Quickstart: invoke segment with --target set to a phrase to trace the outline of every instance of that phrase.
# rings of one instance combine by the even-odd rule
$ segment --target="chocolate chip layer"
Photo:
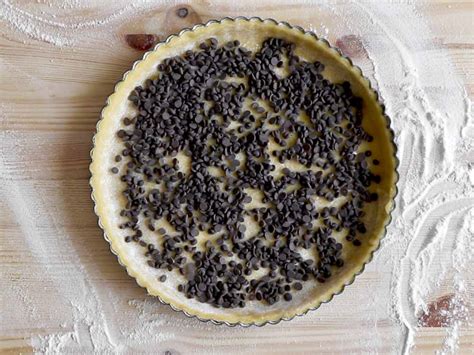
[[[376,201],[377,195],[367,190],[371,183],[380,183],[380,177],[370,173],[368,159],[373,153],[359,149],[362,142],[374,139],[362,129],[362,101],[353,95],[348,82],[332,83],[323,77],[324,67],[320,62],[308,63],[294,54],[294,45],[277,38],[268,38],[254,54],[233,41],[221,45],[212,38],[178,57],[168,58],[158,65],[156,76],[131,93],[130,98],[138,114],[123,119],[125,128],[116,133],[123,143],[122,154],[112,159],[120,163],[120,179],[126,186],[123,192],[128,202],[121,212],[124,222],[120,227],[131,231],[124,240],[142,245],[150,267],[171,271],[178,270],[186,281],[177,288],[187,296],[218,307],[245,307],[246,302],[255,301],[270,305],[282,300],[292,301],[292,293],[302,290],[305,282],[326,282],[335,269],[344,266],[342,246],[332,235],[341,232],[355,246],[361,245],[366,228],[362,221],[364,205]],[[142,241],[144,227],[156,234],[156,242]],[[111,172],[117,174],[119,170],[116,166]],[[167,226],[156,229],[156,224]],[[342,197],[342,204],[335,203]]]

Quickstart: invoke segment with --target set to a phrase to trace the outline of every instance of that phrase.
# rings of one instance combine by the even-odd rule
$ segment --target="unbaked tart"
[[[172,36],[149,52],[126,73],[109,98],[97,126],[90,170],[95,210],[111,248],[131,276],[152,295],[173,308],[200,319],[232,325],[263,325],[293,318],[330,300],[361,273],[379,245],[389,221],[396,189],[396,159],[392,132],[377,95],[359,69],[325,41],[299,28],[271,20],[237,18],[209,22]]]

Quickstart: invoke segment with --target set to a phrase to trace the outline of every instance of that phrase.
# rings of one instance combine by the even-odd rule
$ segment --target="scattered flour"
[[[34,13],[24,10],[20,5],[16,5],[10,0],[0,0],[0,18],[8,23],[11,28],[35,40],[47,42],[59,47],[70,47],[75,45],[81,37],[78,31],[92,30],[109,24],[118,19],[136,14],[137,5],[141,3],[143,8],[148,2],[146,0],[136,1],[125,6],[117,6],[116,10],[110,14],[106,14],[93,20],[86,20],[66,17],[63,22],[56,20],[57,15],[51,12],[52,7],[62,10],[63,15],[69,13],[63,10],[72,10],[87,9],[87,5],[92,6],[92,3],[76,1],[38,1],[38,3],[47,7],[47,9],[38,11],[38,13]]]
[[[322,36],[356,35],[361,39],[366,57],[354,59],[366,72],[383,97],[395,131],[400,162],[397,207],[382,247],[369,267],[368,271],[391,270],[391,281],[372,291],[365,309],[371,309],[364,320],[373,335],[360,341],[360,347],[366,353],[377,353],[383,342],[378,334],[378,321],[391,317],[394,329],[390,345],[394,353],[408,353],[416,347],[416,338],[421,326],[419,318],[428,311],[430,302],[443,294],[452,293],[445,338],[438,354],[448,354],[457,352],[461,330],[470,325],[469,304],[472,294],[466,281],[466,276],[473,273],[472,260],[474,222],[474,126],[471,102],[456,76],[448,55],[439,48],[435,57],[428,50],[436,47],[429,27],[413,2],[390,4],[332,3],[322,2],[318,6],[342,23],[344,28],[335,30],[325,21],[316,21],[306,26]],[[33,184],[26,182],[19,185],[9,173],[8,160],[2,149],[0,153],[1,194],[19,226],[26,242],[25,246],[36,260],[41,270],[33,274],[41,283],[56,286],[51,299],[58,304],[58,314],[50,316],[62,325],[34,337],[32,346],[40,353],[87,352],[105,353],[142,352],[150,344],[160,344],[176,338],[178,329],[236,335],[236,331],[188,320],[151,299],[136,299],[142,295],[131,292],[127,302],[112,290],[106,294],[99,292],[96,282],[76,251],[77,247],[53,212],[45,216],[38,213],[49,206],[47,196],[37,193]],[[161,5],[157,1],[115,2],[113,12],[93,20],[83,21],[79,18],[59,19],[47,10],[54,7],[72,12],[88,7],[86,2],[72,0],[55,2],[38,0],[38,13],[27,12],[19,1],[0,0],[0,18],[17,34],[62,47],[75,47],[101,26],[108,25],[113,33],[117,22]],[[52,322],[42,314],[42,306],[34,299],[35,289],[22,289],[17,282],[10,290],[20,301],[30,321],[37,322],[38,328],[46,326]],[[9,146],[10,151],[22,156],[22,137],[11,131],[1,131],[1,141],[19,142]],[[50,254],[70,263],[67,280],[57,273]],[[44,235],[39,225],[53,225],[55,232],[53,236]],[[0,122],[6,119],[7,106],[0,106]],[[128,311],[121,314],[126,304]]]

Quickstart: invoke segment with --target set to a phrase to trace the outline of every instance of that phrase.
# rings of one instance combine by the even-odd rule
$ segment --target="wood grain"
[[[198,1],[185,5],[164,3],[125,22],[115,21],[96,30],[104,33],[83,38],[72,47],[58,47],[46,42],[34,40],[17,32],[5,21],[0,20],[0,176],[1,184],[0,217],[0,352],[6,354],[29,353],[33,352],[32,337],[73,331],[69,305],[60,300],[58,286],[79,270],[103,302],[105,318],[115,321],[114,337],[130,333],[119,326],[127,319],[126,328],[142,322],[160,320],[159,333],[174,335],[169,339],[142,344],[130,341],[127,350],[132,353],[151,351],[155,353],[282,353],[382,353],[397,352],[393,336],[395,327],[387,315],[379,315],[371,305],[377,302],[382,304],[388,300],[365,301],[377,289],[389,287],[390,270],[370,268],[352,286],[318,311],[288,323],[256,329],[233,329],[205,324],[176,313],[151,298],[129,278],[111,254],[99,228],[93,210],[88,182],[89,153],[96,124],[107,95],[112,91],[114,84],[143,53],[127,45],[125,34],[150,34],[160,39],[180,29],[211,18],[241,15],[256,15],[275,18],[308,27],[318,15],[318,22],[335,26],[328,36],[331,42],[343,45],[344,36],[353,36],[331,20],[331,14],[321,6],[283,2],[278,6],[247,0],[236,6],[225,2],[218,5],[205,1]],[[474,44],[472,27],[473,1],[431,1],[420,7],[440,45],[447,49],[469,96],[474,94]],[[414,353],[432,353],[441,347],[445,328],[423,328],[417,335]],[[52,248],[48,257],[51,276],[45,280],[39,275],[31,247],[33,242],[37,247]],[[473,349],[474,329],[461,329],[459,353],[468,353]],[[107,4],[97,1],[97,6],[78,11],[77,15],[94,17],[97,11],[107,12]],[[352,54],[370,77],[372,69],[361,52]],[[33,307],[24,290],[34,290],[33,294],[42,300],[40,307]],[[22,204],[11,204],[12,196],[30,205],[28,216],[21,213]],[[176,16],[176,9],[182,6],[188,7],[189,15],[184,19]],[[41,2],[21,1],[22,9],[35,8]],[[143,305],[152,310],[152,317],[141,314]],[[33,240],[27,235],[33,231],[41,240]],[[91,349],[84,347],[73,352],[88,353]],[[55,7],[61,16],[67,10]],[[150,337],[157,336],[151,327]],[[52,247],[59,239],[61,246]],[[138,306],[128,300],[137,300]]]

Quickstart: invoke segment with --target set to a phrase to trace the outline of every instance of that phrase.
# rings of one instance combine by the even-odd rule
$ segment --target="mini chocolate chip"
[[[302,290],[303,287],[301,283],[300,282],[296,282],[293,284],[293,288],[298,291]]]

